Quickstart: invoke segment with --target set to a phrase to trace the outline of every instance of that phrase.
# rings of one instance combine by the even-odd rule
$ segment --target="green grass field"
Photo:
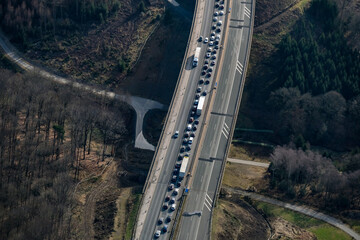
[[[279,207],[269,204],[261,202],[254,202],[254,206],[259,210],[261,209],[268,217],[276,217],[274,216],[280,217],[290,222],[299,227],[307,230],[315,234],[318,240],[351,240],[351,237],[341,230],[321,221],[307,216],[296,212]]]

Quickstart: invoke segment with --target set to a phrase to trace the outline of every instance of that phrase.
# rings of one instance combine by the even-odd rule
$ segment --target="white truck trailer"
[[[197,107],[196,114],[200,116],[202,112],[204,105],[205,100],[205,96],[201,96],[199,100],[198,106]]]
[[[182,161],[181,167],[179,173],[179,178],[182,178],[180,179],[184,178],[185,174],[186,176],[186,171],[189,160],[189,157],[187,156],[185,156]]]
[[[198,64],[199,59],[200,55],[201,47],[197,47],[195,51],[194,57],[193,60],[193,67],[196,67]]]

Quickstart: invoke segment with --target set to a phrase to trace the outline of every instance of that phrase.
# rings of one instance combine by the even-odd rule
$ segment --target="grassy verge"
[[[135,194],[131,200],[129,202],[133,203],[132,207],[130,211],[129,216],[127,223],[125,235],[125,239],[128,240],[130,240],[132,237],[133,230],[135,225],[135,223],[141,200],[141,194]]]
[[[253,201],[253,204],[258,210],[263,212],[268,218],[275,217],[280,217],[293,224],[310,232],[314,233],[318,240],[330,240],[334,239],[339,240],[345,239],[344,240],[352,239],[351,237],[341,230],[321,221],[307,216],[296,212],[279,207],[266,203]]]

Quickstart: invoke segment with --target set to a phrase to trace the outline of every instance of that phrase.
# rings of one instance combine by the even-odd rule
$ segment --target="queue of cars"
[[[213,20],[214,24],[212,27],[212,31],[209,37],[200,36],[197,42],[201,42],[204,44],[208,44],[207,51],[205,55],[204,63],[201,72],[202,76],[198,82],[198,86],[195,93],[195,97],[186,128],[185,129],[183,135],[182,144],[180,148],[180,152],[173,171],[168,188],[168,193],[164,200],[162,211],[168,211],[166,218],[160,217],[157,223],[157,229],[154,235],[155,238],[159,238],[162,233],[166,233],[168,230],[168,225],[171,221],[171,213],[175,211],[177,206],[176,203],[176,198],[179,194],[179,190],[185,173],[189,157],[189,153],[196,134],[197,127],[199,123],[199,111],[197,111],[200,103],[203,104],[203,99],[207,95],[207,91],[203,90],[205,86],[210,84],[210,79],[214,70],[214,66],[216,65],[217,53],[219,46],[221,37],[219,33],[221,32],[222,21],[221,19],[224,14],[223,10],[224,8],[224,0],[216,0]],[[178,138],[180,133],[177,129],[172,137]]]

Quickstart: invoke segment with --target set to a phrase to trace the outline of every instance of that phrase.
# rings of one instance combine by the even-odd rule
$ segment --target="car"
[[[189,157],[190,156],[189,153],[186,153],[183,155]]]
[[[220,5],[217,3],[215,4],[215,8],[219,8]]]
[[[186,130],[189,131],[190,131],[192,126],[190,125],[192,124],[188,124]]]
[[[188,144],[191,145],[193,143],[193,139],[195,138],[191,137],[190,137],[188,141]]]
[[[217,34],[216,36],[216,40],[220,40],[221,38],[220,34]]]
[[[198,40],[200,42],[202,42],[203,38],[203,36],[200,36]]]
[[[212,55],[210,53],[206,53],[206,58],[208,58]]]
[[[174,137],[174,138],[178,138],[179,134],[179,133],[178,129],[176,132],[175,130]]]
[[[168,187],[169,190],[173,190],[174,188],[174,184],[170,184]]]
[[[189,145],[187,145],[186,148],[187,151],[190,151],[191,150],[191,146]]]
[[[195,105],[193,105],[192,110],[192,111],[196,111],[197,110],[197,106]]]
[[[195,99],[199,99],[200,98],[200,94],[196,94],[195,97]]]
[[[165,198],[165,202],[169,201],[170,200],[170,196],[168,194]]]
[[[211,61],[210,65],[213,66],[214,66],[216,62],[215,61],[214,59],[213,61]]]
[[[154,235],[155,238],[159,238],[161,234],[161,231],[159,230],[157,230]]]
[[[217,34],[214,32],[215,31],[211,32],[211,36],[215,36]]]
[[[168,204],[164,204],[162,208],[163,210],[167,210],[168,208]]]
[[[162,230],[164,233],[168,231],[168,225],[164,225],[162,229]]]
[[[158,221],[159,226],[160,225],[164,222],[164,218],[159,218]]]
[[[210,58],[213,60],[216,59],[216,55],[214,55]]]
[[[218,46],[219,42],[220,41],[216,40],[214,42],[215,46]]]
[[[181,185],[181,181],[179,181],[176,183],[176,187],[178,187],[178,189]]]
[[[211,82],[207,79],[205,83],[207,85]]]
[[[199,101],[197,98],[194,102],[194,105],[198,105]]]
[[[208,78],[210,78],[212,74],[210,73],[209,73],[205,76]]]
[[[171,181],[171,182],[175,183],[177,179],[177,176],[175,175],[173,175]],[[176,163],[179,164],[180,164],[181,167],[181,163]]]
[[[193,132],[192,131],[190,135],[193,139],[195,137],[195,133]]]
[[[203,70],[207,70],[208,69],[208,65],[204,65],[203,68]]]
[[[175,203],[171,205],[170,209],[171,211],[175,211],[176,207],[176,204]]]
[[[185,138],[189,137],[189,132],[185,132],[184,135]]]
[[[217,25],[220,26],[222,25],[222,21],[221,20],[217,22]]]
[[[204,79],[200,79],[199,82],[199,84],[203,84],[204,83]]]
[[[217,12],[218,11],[214,12],[214,16],[218,16],[220,14]]]
[[[194,124],[198,125],[199,124],[199,120],[198,119],[194,121]]]
[[[185,151],[185,147],[183,146],[180,148],[180,152],[184,152]]]
[[[169,202],[171,204],[175,203],[176,200],[175,197],[172,197]]]
[[[195,116],[195,111],[191,111],[191,116]]]
[[[210,61],[206,60],[205,59],[204,64],[209,64],[209,62]]]
[[[204,96],[208,95],[207,94],[207,91],[205,91],[201,94]]]
[[[171,216],[167,216],[168,217],[164,220],[168,223],[171,222]]]
[[[207,36],[204,40],[204,43],[208,43],[208,39]]]
[[[224,5],[220,5],[219,8],[221,10],[225,9],[224,8]]]
[[[185,145],[189,142],[188,141],[185,137],[183,140],[183,144]],[[176,165],[176,167],[181,167],[177,165]]]
[[[175,167],[177,169],[179,169],[181,166],[181,162],[176,162]],[[176,181],[177,180],[173,181],[176,182]]]
[[[181,156],[180,154],[178,157],[178,161],[179,159],[181,161],[183,158],[182,154]]]
[[[215,16],[213,19],[213,22],[217,22],[218,20],[217,16],[216,18]]]
[[[208,68],[208,72],[212,72],[213,71],[213,67],[209,67],[211,68]]]
[[[215,30],[216,29],[216,25],[215,23],[212,27],[212,30]]]
[[[201,93],[202,88],[200,87],[198,87],[196,91],[199,93],[200,91]]]
[[[206,73],[206,71],[204,69],[201,73],[201,75],[205,75]]]
[[[197,130],[197,126],[193,126],[193,131],[196,131]]]
[[[213,46],[214,44],[213,40],[212,42],[211,40],[209,43],[209,46]]]
[[[221,16],[225,15],[224,14],[224,11],[220,11],[219,14]]]
[[[192,123],[194,120],[194,118],[192,117],[189,118],[189,123]]]
[[[219,46],[217,45],[213,48],[217,50],[219,49]]]
[[[220,30],[222,29],[218,28],[217,27],[216,32],[220,33],[222,31]]]
[[[218,54],[216,53],[218,52],[214,49],[211,54],[214,55]]]
[[[174,174],[178,174],[179,170],[178,168],[174,168],[173,173]]]
[[[174,197],[175,196],[178,195],[179,191],[179,188],[175,188],[173,192]]]
[[[210,47],[208,47],[207,52],[211,52],[212,50],[212,48]]]
[[[216,40],[215,39],[215,36],[211,36],[210,39],[212,41]]]

